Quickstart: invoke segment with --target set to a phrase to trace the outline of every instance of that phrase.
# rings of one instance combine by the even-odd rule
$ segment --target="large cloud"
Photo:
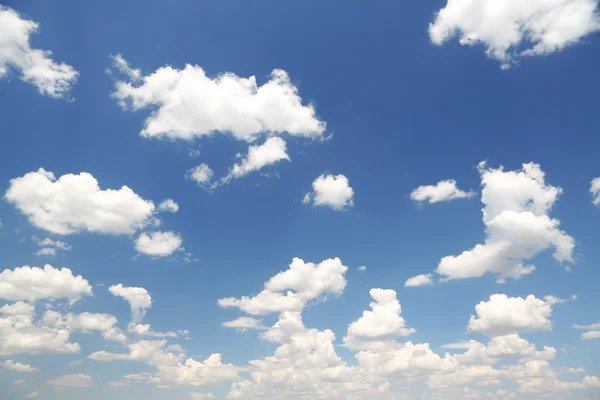
[[[92,289],[88,281],[81,276],[74,276],[71,270],[66,268],[58,269],[47,264],[42,268],[25,266],[16,268],[13,270],[7,269],[0,273],[0,298],[10,300],[21,300],[34,301],[40,299],[49,299],[51,300],[65,298],[73,302],[78,300],[85,295],[92,295]]]
[[[157,257],[164,257],[172,254],[180,248],[182,244],[182,240],[180,235],[171,231],[167,231],[165,232],[152,232],[150,233],[142,232],[135,242],[135,248],[140,253]]]
[[[543,0],[524,2],[517,0],[449,0],[446,6],[438,12],[434,23],[429,25],[429,34],[433,43],[440,45],[455,36],[460,36],[460,44],[465,45],[484,44],[488,56],[501,62],[503,68],[507,68],[522,56],[546,55],[578,43],[589,34],[600,30],[600,16],[597,10],[598,4],[597,0]]]
[[[54,62],[51,57],[53,52],[31,48],[30,45],[31,35],[37,32],[39,24],[35,22],[21,17],[16,11],[0,5],[0,79],[9,76],[9,71],[14,70],[22,81],[35,85],[40,93],[56,98],[64,97],[68,93],[78,77],[78,72],[71,66],[67,64]]]
[[[514,171],[504,171],[502,167],[497,169],[487,168],[486,163],[480,163],[479,168],[482,184],[483,220],[486,230],[486,240],[484,244],[479,244],[457,256],[449,256],[442,258],[436,271],[447,279],[456,279],[480,277],[487,273],[493,273],[500,283],[509,278],[517,279],[534,271],[535,266],[526,262],[547,248],[554,248],[554,258],[560,262],[573,262],[572,253],[574,246],[574,239],[559,228],[559,220],[550,218],[548,214],[561,193],[563,189],[545,184],[545,174],[537,163],[523,164],[522,170]]]
[[[142,136],[151,137],[164,137],[188,140],[215,132],[230,133],[237,139],[251,141],[264,132],[281,133],[310,137],[321,137],[325,129],[325,123],[318,119],[312,106],[303,105],[297,89],[291,82],[287,73],[282,70],[274,70],[269,81],[259,86],[255,77],[243,78],[231,73],[225,73],[213,78],[208,77],[201,67],[194,65],[187,65],[181,70],[166,66],[158,69],[150,75],[133,74],[128,71],[138,71],[129,67],[124,59],[118,55],[117,69],[125,71],[130,81],[117,81],[113,97],[117,99],[122,107],[134,110],[147,109],[155,109],[146,120],[146,125],[141,132]]]
[[[136,230],[144,227],[148,224],[155,209],[153,202],[142,198],[125,185],[119,190],[101,190],[97,181],[90,173],[66,174],[57,179],[53,173],[40,168],[39,170],[11,180],[5,198],[12,203],[37,227],[56,234],[65,235],[83,231],[111,234],[131,234]]]

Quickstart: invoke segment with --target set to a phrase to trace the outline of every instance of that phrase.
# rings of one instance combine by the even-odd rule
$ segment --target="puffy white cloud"
[[[241,317],[234,320],[225,322],[221,325],[224,327],[233,328],[240,331],[245,331],[249,329],[253,329],[262,330],[266,329],[262,324],[261,320],[249,317]]]
[[[191,358],[186,358],[185,354],[175,354],[165,350],[166,340],[151,341],[142,340],[128,345],[129,353],[111,353],[103,351],[93,353],[88,357],[94,360],[107,362],[121,360],[143,362],[156,368],[157,372],[156,376],[149,377],[148,380],[158,384],[201,386],[229,380],[234,380],[239,378],[238,374],[239,368],[232,365],[222,363],[220,354],[213,354],[201,363]]]
[[[596,178],[591,181],[590,193],[592,194],[593,198],[593,204],[598,207],[600,207],[600,177]]]
[[[135,248],[140,253],[158,257],[164,257],[172,254],[180,248],[182,244],[182,240],[180,235],[171,231],[162,232],[158,231],[148,233],[142,232],[135,241]]]
[[[146,313],[147,309],[151,307],[152,303],[152,297],[146,289],[139,287],[125,287],[121,284],[109,286],[109,292],[115,296],[124,298],[130,305],[132,313],[132,320],[135,324],[141,322]]]
[[[26,303],[22,301],[17,302],[12,304],[7,304],[1,307],[0,308],[0,313],[7,315],[18,316],[33,316],[35,313],[35,308],[33,305]]]
[[[588,325],[574,325],[573,328],[574,328],[587,331],[588,332],[584,332],[581,336],[581,339],[600,339],[600,322]]]
[[[405,327],[405,320],[400,316],[401,312],[401,306],[396,297],[396,292],[393,290],[376,289],[370,289],[370,294],[374,301],[370,303],[371,311],[368,310],[364,311],[360,319],[351,323],[348,328],[348,333],[344,340],[345,343],[350,346],[363,341],[377,341],[393,339],[399,336],[407,336],[415,332],[415,329]]]
[[[428,285],[432,285],[433,283],[432,274],[421,274],[410,278],[406,281],[404,286],[407,287],[416,287]]]
[[[129,234],[149,224],[155,207],[153,202],[142,198],[125,185],[119,190],[101,190],[97,181],[90,173],[66,174],[57,179],[53,173],[40,168],[37,172],[30,172],[21,177],[11,179],[9,188],[5,195],[5,199],[12,203],[25,215],[34,226],[56,234],[65,235],[83,231],[111,234]]]
[[[29,266],[18,267],[13,270],[7,269],[0,273],[0,298],[15,301],[20,300],[35,301],[39,299],[56,299],[65,298],[73,302],[78,300],[85,295],[89,296],[93,294],[92,289],[88,281],[81,276],[74,276],[71,270],[66,268],[58,269],[46,264],[43,269]]]
[[[301,258],[294,258],[288,270],[280,272],[265,283],[265,289],[254,297],[230,298],[219,299],[218,304],[222,307],[236,307],[247,313],[256,315],[287,311],[301,311],[307,302],[320,298],[328,293],[335,295],[341,294],[345,288],[346,284],[345,274],[348,268],[344,266],[339,258],[327,259],[318,264],[306,263]]]
[[[67,64],[54,62],[51,57],[52,51],[30,48],[31,35],[38,31],[39,24],[31,20],[24,19],[14,10],[0,5],[0,79],[8,76],[10,70],[15,71],[21,80],[32,84],[37,87],[38,91],[42,94],[57,98],[64,97],[75,83],[78,77],[78,72],[71,66]]]
[[[549,319],[552,311],[551,306],[542,300],[538,299],[533,295],[529,295],[524,299],[520,297],[509,297],[503,294],[493,294],[487,302],[480,302],[475,308],[477,316],[472,315],[469,322],[468,327],[469,331],[479,331],[484,333],[489,336],[500,336],[514,333],[538,331],[547,331],[552,329],[552,325]]]
[[[215,132],[230,133],[237,139],[251,141],[264,132],[281,133],[310,137],[321,137],[325,129],[325,123],[317,119],[313,105],[303,106],[297,89],[291,82],[287,73],[282,70],[274,70],[269,81],[259,87],[255,77],[242,78],[230,73],[225,73],[211,79],[200,66],[187,65],[181,71],[168,66],[159,68],[152,74],[139,77],[134,75],[132,82],[118,81],[113,95],[123,108],[135,110],[146,109],[156,109],[147,119],[141,135],[147,137],[164,137],[189,140]],[[125,71],[131,80],[132,74]]]
[[[165,199],[159,204],[158,209],[161,211],[166,212],[170,212],[175,213],[179,211],[179,206],[174,200],[170,199]]]
[[[280,161],[285,160],[291,161],[286,151],[286,142],[279,137],[270,137],[261,145],[250,146],[246,157],[242,159],[240,163],[234,165],[227,176],[224,179],[225,182],[231,179],[242,177],[254,171],[257,171],[267,166],[272,165]]]
[[[56,378],[52,380],[47,381],[47,383],[56,387],[65,388],[84,388],[92,386],[92,376],[85,374],[73,374],[71,375],[64,375]]]
[[[52,310],[47,310],[43,317],[43,322],[47,327],[63,328],[70,331],[77,330],[86,333],[93,331],[97,331],[101,332],[106,340],[112,341],[123,342],[126,340],[126,336],[120,329],[115,326],[118,323],[117,318],[109,314],[91,313],[86,312],[79,314],[74,314],[70,313],[64,316],[57,312]]]
[[[43,256],[49,256],[54,257],[57,253],[58,250],[71,251],[73,247],[62,241],[54,240],[47,238],[40,240],[34,237],[34,241],[36,241],[37,245],[41,247],[36,253],[36,255]]]
[[[482,183],[483,221],[486,228],[486,244],[479,244],[457,256],[448,256],[441,259],[436,272],[444,276],[444,280],[480,277],[487,273],[495,274],[498,281],[502,282],[509,278],[517,279],[534,271],[535,266],[524,264],[539,253],[549,248],[555,248],[554,257],[558,262],[573,262],[572,253],[574,246],[574,239],[559,229],[559,220],[551,218],[547,215],[563,189],[545,184],[545,173],[535,163],[523,164],[522,170],[505,172],[502,167],[495,169],[488,168],[483,161],[479,166]]]
[[[210,393],[190,393],[190,398],[193,400],[207,400],[214,399],[214,395],[213,394],[209,392]]]
[[[312,202],[314,206],[327,206],[339,211],[353,206],[354,190],[350,187],[348,178],[343,175],[321,175],[312,183],[313,191],[306,194],[302,202],[308,204]]]
[[[170,331],[168,332],[156,332],[152,330],[149,324],[137,324],[135,325],[131,325],[128,329],[128,331],[134,333],[139,336],[144,337],[144,336],[149,337],[161,338],[168,337],[174,338],[179,336],[177,332]]]
[[[26,364],[19,363],[12,360],[7,360],[0,364],[0,366],[1,366],[6,369],[21,373],[30,373],[39,371],[38,369],[30,365]]]
[[[117,54],[113,56],[111,54],[111,58],[113,62],[113,67],[119,72],[126,75],[133,82],[137,82],[142,78],[142,74],[141,70],[131,68],[126,60],[122,56],[121,54]]]
[[[424,202],[426,201],[430,204],[432,204],[444,201],[449,201],[459,199],[465,199],[474,197],[476,193],[472,191],[466,192],[458,188],[455,180],[450,179],[450,180],[441,181],[434,185],[420,186],[411,192],[410,197],[413,201]]]
[[[583,380],[583,385],[589,388],[600,388],[600,380],[598,377],[594,376],[585,376]]]
[[[214,174],[210,167],[207,164],[203,163],[188,170],[186,177],[193,180],[202,187],[207,188],[211,187],[210,183],[212,179]]]
[[[429,34],[433,43],[440,45],[458,35],[461,45],[472,45],[481,44],[485,46],[487,56],[501,62],[503,68],[508,68],[522,56],[547,55],[578,43],[589,34],[600,30],[600,16],[597,10],[598,2],[594,0],[543,0],[525,3],[517,0],[449,0],[446,6],[437,13],[435,20],[429,27]]]
[[[367,267],[363,265],[361,267],[360,265],[357,269],[362,272],[362,271],[366,271],[367,269]]]

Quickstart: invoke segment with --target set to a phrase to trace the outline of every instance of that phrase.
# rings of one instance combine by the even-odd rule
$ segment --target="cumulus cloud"
[[[172,254],[180,248],[181,248],[182,242],[180,235],[171,231],[165,232],[152,232],[150,233],[142,232],[135,242],[135,248],[140,253],[158,257],[164,257]]]
[[[406,328],[404,319],[401,316],[401,306],[396,297],[396,292],[393,290],[375,289],[370,290],[370,294],[374,301],[370,303],[371,310],[364,311],[361,318],[351,323],[348,328],[348,333],[344,341],[349,345],[363,341],[377,341],[389,339],[393,339],[400,336],[407,336],[417,331],[413,328]]]
[[[234,320],[225,322],[221,325],[224,327],[233,328],[242,332],[251,329],[263,330],[266,329],[262,324],[261,320],[249,317],[241,317]]]
[[[52,380],[47,381],[47,383],[56,387],[65,388],[84,388],[92,386],[92,376],[85,374],[73,374],[71,375],[64,375],[56,378]]]
[[[150,75],[138,76],[129,72],[130,68],[119,55],[120,65],[126,65],[125,74],[130,81],[118,81],[113,96],[123,108],[133,110],[154,109],[147,119],[141,135],[147,137],[164,137],[189,140],[216,132],[229,133],[239,140],[251,141],[263,133],[281,133],[309,137],[321,137],[325,130],[325,123],[319,120],[312,105],[303,105],[296,86],[292,84],[287,73],[282,70],[273,70],[269,81],[259,86],[255,77],[243,78],[231,73],[225,73],[213,78],[208,77],[201,67],[193,65],[187,65],[181,70],[166,66],[158,69]]]
[[[544,297],[544,301],[549,305],[552,306],[556,304],[560,304],[576,300],[577,296],[576,295],[572,295],[568,298],[563,299],[553,295],[548,295]]]
[[[596,178],[591,181],[590,193],[592,194],[593,199],[593,203],[596,207],[600,207],[600,177]]]
[[[542,331],[547,331],[552,329],[552,325],[549,319],[552,312],[551,306],[533,295],[529,295],[525,299],[520,297],[509,297],[504,294],[493,294],[487,302],[480,302],[475,308],[477,316],[472,315],[468,327],[469,331],[480,331],[491,337],[523,332]]]
[[[1,366],[6,369],[21,373],[31,373],[39,371],[38,369],[32,366],[27,364],[23,364],[16,362],[12,360],[7,360],[0,364],[0,366]]]
[[[100,189],[98,182],[90,173],[66,174],[57,179],[53,173],[40,168],[37,172],[30,172],[21,177],[12,179],[4,198],[16,206],[29,220],[34,226],[59,235],[66,235],[85,231],[118,235],[123,234],[131,234],[149,224],[155,207],[153,202],[142,198],[125,185],[120,190]]]
[[[349,180],[343,175],[321,175],[312,183],[313,191],[306,194],[303,200],[304,205],[312,202],[314,206],[327,206],[338,211],[353,207],[354,190],[349,186]]]
[[[242,159],[240,163],[235,164],[231,169],[229,173],[224,179],[224,181],[242,177],[254,171],[257,171],[267,166],[272,165],[283,160],[291,161],[286,151],[286,142],[279,137],[270,137],[261,145],[251,146],[249,147],[247,156]]]
[[[44,238],[46,239],[41,240],[35,237],[33,239],[37,244],[40,248],[36,253],[36,255],[53,256],[57,255],[57,251],[72,251],[72,246],[62,241],[57,240],[53,240],[49,238]]]
[[[166,212],[170,212],[175,213],[179,211],[179,206],[174,200],[170,199],[165,199],[159,204],[158,209],[161,211]]]
[[[195,392],[197,393],[190,393],[190,398],[193,400],[207,400],[214,399],[214,395],[211,393],[199,393]]]
[[[63,328],[72,331],[80,331],[86,333],[97,331],[101,332],[106,340],[112,341],[123,342],[127,339],[126,336],[116,325],[118,321],[114,316],[109,314],[91,313],[86,312],[79,314],[70,313],[64,316],[58,312],[51,310],[44,312],[43,321],[45,326],[57,328]]]
[[[193,180],[200,186],[205,188],[209,188],[211,187],[210,183],[212,179],[214,174],[210,167],[207,164],[203,163],[192,168],[187,171],[186,177]]]
[[[594,0],[543,0],[525,4],[517,0],[451,0],[437,14],[435,20],[429,27],[429,34],[433,43],[440,45],[458,35],[461,44],[470,46],[478,44],[485,46],[487,56],[500,61],[503,68],[508,68],[523,56],[547,55],[578,43],[591,33],[600,30],[600,16],[597,10],[598,2]]]
[[[404,286],[407,287],[418,287],[428,285],[432,285],[433,283],[432,274],[421,274],[410,278],[406,281]]]
[[[563,189],[545,184],[545,175],[538,164],[531,163],[523,165],[522,169],[517,171],[506,171],[501,167],[497,169],[488,168],[483,161],[479,166],[482,184],[483,222],[486,229],[486,240],[484,244],[479,244],[457,256],[447,256],[441,259],[436,272],[444,276],[444,280],[480,277],[488,273],[494,274],[499,282],[503,282],[507,279],[518,279],[535,271],[535,265],[525,263],[544,250],[554,248],[554,257],[557,261],[568,263],[573,261],[574,239],[559,228],[560,221],[552,218],[548,215]]]
[[[58,63],[52,60],[52,51],[31,48],[31,36],[38,31],[39,24],[31,20],[22,18],[15,10],[0,5],[0,79],[9,76],[9,71],[14,71],[22,81],[33,84],[41,94],[56,98],[65,97],[77,80],[79,73],[71,66],[65,63]]]
[[[26,303],[22,301],[17,302],[12,304],[7,304],[1,307],[0,308],[0,313],[5,315],[22,316],[33,316],[35,313],[35,307],[31,304]]]
[[[218,304],[224,308],[236,307],[249,314],[257,315],[275,312],[294,311],[300,311],[307,302],[320,298],[329,293],[337,296],[342,293],[346,285],[345,274],[348,268],[344,266],[339,258],[327,259],[318,264],[306,262],[299,258],[294,258],[288,270],[280,272],[265,283],[265,289],[254,297],[228,298],[219,299]]]
[[[472,191],[466,192],[457,188],[456,180],[449,180],[441,181],[434,185],[421,186],[412,191],[410,198],[415,201],[420,202],[427,202],[431,204],[459,199],[466,199],[474,197],[476,193]]]
[[[121,284],[110,286],[109,289],[110,293],[114,296],[123,297],[130,305],[132,313],[132,321],[137,324],[137,323],[141,322],[146,313],[147,309],[151,307],[152,303],[152,297],[146,289],[139,287],[125,287]]]
[[[47,264],[42,268],[25,266],[16,268],[13,270],[7,269],[0,273],[0,298],[15,301],[20,300],[35,301],[39,299],[48,299],[52,300],[65,298],[73,302],[77,301],[84,295],[88,296],[92,295],[92,288],[87,280],[80,276],[74,276],[71,270],[66,268],[58,269]]]
[[[588,325],[573,325],[573,329],[574,328],[587,331],[581,335],[581,339],[587,340],[588,339],[600,339],[600,322]]]

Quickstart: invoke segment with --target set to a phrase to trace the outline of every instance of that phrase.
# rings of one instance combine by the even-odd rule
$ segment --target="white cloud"
[[[597,177],[591,181],[590,193],[592,194],[593,198],[593,203],[596,207],[600,207],[600,177]]]
[[[213,79],[207,77],[204,70],[198,66],[187,65],[182,71],[169,66],[161,67],[150,75],[142,76],[139,85],[134,82],[117,81],[113,97],[117,99],[122,107],[134,110],[147,109],[156,109],[147,119],[141,135],[147,137],[164,137],[189,140],[215,132],[230,133],[237,139],[251,141],[262,133],[282,133],[310,137],[321,137],[325,129],[325,123],[317,119],[313,105],[304,106],[296,88],[291,82],[286,72],[282,70],[274,70],[269,81],[261,86],[257,85],[256,77],[242,78],[230,73],[224,73]]]
[[[156,332],[152,330],[150,324],[138,324],[134,325],[130,325],[127,330],[141,337],[148,337],[163,338],[167,337],[174,338],[179,336],[177,332],[171,332],[173,331],[165,332]]]
[[[47,238],[40,240],[34,237],[34,241],[36,241],[37,245],[41,247],[36,253],[36,255],[43,256],[48,256],[55,257],[58,250],[68,251],[72,251],[72,246],[62,241],[57,241]]]
[[[585,376],[583,380],[583,385],[589,388],[600,388],[600,380],[598,377],[594,376]]]
[[[487,56],[501,62],[503,68],[508,68],[522,56],[546,55],[576,44],[591,33],[600,30],[600,17],[597,10],[597,0],[541,0],[524,4],[518,0],[449,0],[446,6],[437,13],[435,22],[429,25],[429,34],[433,43],[440,45],[458,35],[462,45],[470,45],[481,44],[485,46]]]
[[[410,198],[415,201],[422,202],[426,201],[430,204],[432,204],[444,201],[449,201],[459,199],[466,199],[474,197],[476,193],[472,191],[466,192],[457,188],[456,181],[451,179],[451,180],[440,181],[435,185],[431,185],[421,186],[416,189],[410,194]]]
[[[525,263],[544,250],[554,248],[554,258],[560,262],[573,262],[572,254],[574,246],[574,239],[559,228],[560,220],[549,218],[548,213],[562,192],[562,188],[546,185],[544,172],[535,163],[523,164],[522,170],[505,172],[502,167],[495,169],[488,168],[483,161],[479,166],[482,183],[483,221],[486,228],[486,240],[484,244],[479,244],[457,256],[447,256],[441,259],[436,272],[444,276],[443,280],[480,277],[488,273],[494,274],[499,282],[504,282],[507,278],[518,279],[534,271],[535,266]]]
[[[1,307],[0,308],[0,313],[5,315],[22,316],[33,316],[35,313],[35,308],[33,305],[26,303],[22,301],[17,302],[12,304],[7,304]]]
[[[286,142],[279,137],[270,137],[261,145],[254,145],[249,147],[247,156],[242,159],[240,163],[234,165],[231,169],[228,175],[224,179],[224,183],[235,178],[240,178],[254,171],[257,171],[267,166],[275,164],[280,161],[285,160],[291,161],[286,151]]]
[[[367,269],[367,267],[363,265],[364,266],[359,266],[357,269],[360,271],[366,271]]]
[[[39,299],[56,299],[65,298],[73,302],[78,300],[85,295],[89,296],[93,294],[92,289],[88,281],[81,276],[74,276],[70,270],[66,268],[58,269],[46,264],[43,269],[29,266],[18,267],[13,270],[7,269],[0,273],[0,298],[15,301],[20,300],[35,301]]]
[[[73,374],[71,375],[64,375],[52,380],[47,381],[47,383],[56,387],[67,388],[86,388],[92,386],[92,376],[85,374]]]
[[[137,69],[132,69],[129,65],[127,61],[120,55],[122,54],[117,54],[111,57],[113,61],[113,67],[119,72],[126,75],[132,82],[136,82],[140,80],[142,76],[141,70]]]
[[[249,317],[241,317],[234,320],[225,322],[221,325],[224,327],[233,328],[240,331],[245,331],[249,329],[253,329],[262,330],[266,329],[262,324],[261,320]]]
[[[21,373],[31,373],[39,371],[38,369],[32,366],[27,364],[23,364],[16,362],[12,360],[7,360],[0,364],[0,366],[1,366],[6,369]]]
[[[151,307],[152,303],[152,299],[151,296],[146,289],[139,287],[125,287],[121,284],[110,286],[109,289],[110,293],[116,296],[124,298],[130,305],[132,313],[132,320],[135,324],[141,322],[146,313],[147,309]]]
[[[207,400],[214,399],[214,395],[211,393],[190,393],[190,398],[193,400]]]
[[[548,295],[544,297],[544,301],[549,305],[552,306],[556,304],[560,304],[576,300],[577,296],[576,295],[572,295],[568,298],[563,299],[553,295]]]
[[[37,172],[30,172],[21,177],[11,179],[10,186],[5,195],[5,199],[12,203],[25,215],[34,226],[59,235],[65,235],[83,231],[111,234],[131,234],[136,230],[144,227],[149,224],[155,208],[153,202],[142,198],[125,185],[119,190],[101,190],[96,179],[90,173],[66,174],[57,179],[53,173],[40,168]]]
[[[587,331],[588,332],[584,332],[581,336],[581,339],[587,340],[588,339],[600,339],[600,322],[588,325],[573,325],[573,329],[574,328]]]
[[[432,285],[433,283],[432,274],[421,274],[410,278],[406,281],[404,286],[407,287],[418,287],[428,285]]]
[[[344,340],[345,343],[350,346],[363,341],[377,341],[393,339],[399,336],[407,336],[415,332],[415,329],[405,327],[405,322],[401,315],[401,306],[396,297],[396,292],[393,290],[376,289],[370,289],[370,295],[375,301],[370,303],[371,310],[364,311],[360,319],[351,323],[348,328],[348,333]]]
[[[142,232],[135,242],[135,247],[138,252],[141,253],[157,257],[164,257],[172,254],[180,248],[181,248],[182,242],[180,235],[171,231],[165,232],[152,232],[150,233]]]
[[[509,297],[504,294],[493,294],[487,302],[481,302],[475,307],[477,316],[472,315],[468,327],[469,331],[480,331],[491,337],[523,332],[542,331],[548,331],[552,329],[551,321],[549,320],[552,310],[550,305],[532,295],[528,296],[524,299],[520,297]]]
[[[343,175],[321,175],[312,183],[313,191],[306,194],[302,203],[309,204],[312,200],[313,206],[327,206],[339,211],[353,206],[354,191],[349,184],[349,180]]]
[[[38,31],[39,24],[33,21],[24,19],[14,10],[0,5],[0,79],[6,77],[11,70],[15,71],[21,80],[32,84],[37,87],[38,91],[42,94],[57,98],[65,97],[77,80],[79,74],[73,67],[67,64],[54,62],[51,57],[52,51],[30,48],[31,35]]]
[[[175,213],[179,211],[179,206],[174,200],[170,199],[165,199],[159,204],[158,209],[161,211],[166,212],[170,212]]]
[[[74,314],[70,313],[64,316],[57,312],[52,310],[47,310],[43,317],[43,322],[45,326],[56,328],[63,328],[72,331],[76,330],[88,333],[91,331],[97,331],[101,332],[106,340],[112,341],[123,342],[126,340],[126,336],[116,325],[118,321],[114,316],[109,314],[91,313],[86,312],[79,314]]]
[[[203,163],[188,170],[186,176],[190,179],[194,180],[197,184],[203,187],[208,188],[211,186],[209,184],[212,179],[214,174],[213,172],[207,164]]]
[[[345,274],[348,268],[342,264],[340,258],[326,259],[319,264],[305,263],[301,258],[294,258],[288,270],[280,272],[265,283],[265,289],[254,297],[230,298],[219,299],[218,304],[224,308],[236,307],[247,313],[256,315],[287,311],[300,311],[306,303],[312,300],[319,299],[328,293],[338,295],[342,293],[346,285]]]
[[[25,394],[25,398],[29,399],[33,399],[37,398],[42,394],[38,391],[34,391],[36,392],[32,392],[26,395]]]

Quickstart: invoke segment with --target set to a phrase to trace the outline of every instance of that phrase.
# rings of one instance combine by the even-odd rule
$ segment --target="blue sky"
[[[5,0],[0,16],[0,105],[2,109],[0,238],[0,388],[7,399],[209,399],[446,399],[465,398],[520,399],[596,399],[600,394],[600,333],[596,266],[600,196],[596,104],[600,19],[597,0],[543,1],[525,6],[515,1],[455,0],[453,4],[443,1],[318,2],[166,1],[96,2]]]

